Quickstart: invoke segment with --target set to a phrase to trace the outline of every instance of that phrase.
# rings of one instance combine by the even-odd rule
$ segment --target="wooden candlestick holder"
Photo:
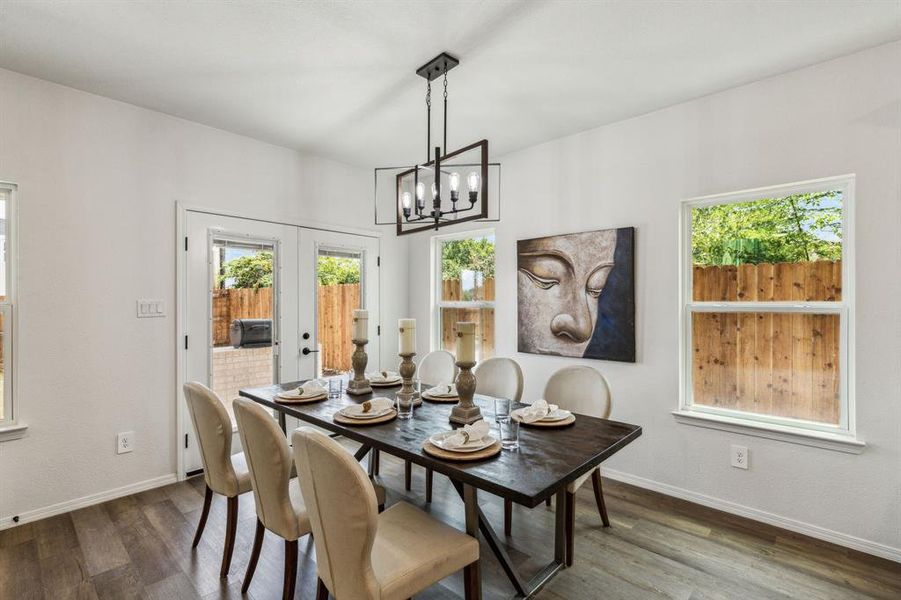
[[[470,424],[482,419],[480,408],[474,404],[473,399],[476,387],[476,380],[475,375],[471,372],[476,362],[456,362],[457,366],[460,370],[456,379],[456,388],[459,399],[457,404],[452,408],[449,419],[451,423],[463,425]]]
[[[402,360],[398,369],[399,373],[402,378],[402,387],[396,394],[399,403],[404,403],[408,402],[412,404],[414,400],[415,391],[412,384],[412,380],[416,370],[416,365],[412,359],[415,353],[400,353]]]
[[[359,340],[352,340],[356,347],[352,355],[352,364],[354,372],[354,377],[349,383],[347,389],[347,393],[351,395],[360,395],[372,393],[370,382],[365,376],[365,371],[368,361],[368,356],[364,349],[369,340]]]

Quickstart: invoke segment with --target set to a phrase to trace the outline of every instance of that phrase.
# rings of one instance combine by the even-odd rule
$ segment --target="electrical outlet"
[[[749,451],[747,447],[735,445],[731,445],[731,466],[733,467],[747,470],[749,461]]]
[[[117,435],[117,454],[129,453],[133,451],[135,443],[135,436],[134,432],[122,432]]]

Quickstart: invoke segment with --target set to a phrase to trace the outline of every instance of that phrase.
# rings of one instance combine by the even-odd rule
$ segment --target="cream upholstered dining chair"
[[[520,366],[514,359],[503,357],[492,357],[481,362],[473,369],[476,377],[476,393],[500,398],[504,398],[519,402],[522,396],[523,388],[523,374]]]
[[[310,532],[310,523],[297,480],[292,478],[292,459],[286,437],[269,412],[259,405],[247,399],[235,399],[233,405],[236,419],[250,474],[257,516],[257,524],[253,546],[242,586],[242,593],[246,593],[253,577],[262,545],[265,529],[285,540],[283,599],[293,599],[295,590],[298,552],[298,539]]]
[[[438,350],[427,353],[420,362],[417,371],[417,376],[423,383],[434,385],[445,383],[449,384],[454,382],[458,371],[455,362],[455,357],[451,352],[444,350]],[[433,479],[431,469],[426,469],[426,502],[432,502],[432,485]],[[411,490],[412,464],[409,460],[405,460],[405,490]]]
[[[591,367],[583,365],[561,368],[553,374],[546,384],[543,397],[548,402],[575,413],[604,419],[609,418],[612,407],[612,397],[609,385],[602,373]],[[609,527],[609,521],[604,500],[599,466],[567,485],[566,493],[567,533],[566,548],[567,566],[573,563],[575,493],[590,477],[598,509],[604,527]],[[510,523],[510,510],[505,507],[505,522]]]
[[[196,434],[203,466],[206,487],[203,507],[192,547],[196,547],[201,539],[209,513],[213,494],[221,494],[227,498],[227,517],[225,542],[219,577],[227,577],[234,548],[237,524],[239,495],[251,490],[250,476],[243,453],[232,455],[232,422],[223,404],[215,393],[203,384],[196,382],[185,383],[183,389],[188,409]]]
[[[292,435],[294,454],[301,489],[306,500],[315,544],[318,578],[317,600],[326,600],[330,594],[341,600],[400,600],[408,598],[461,569],[464,573],[465,598],[470,599],[480,598],[479,544],[476,539],[448,526],[408,503],[399,502],[378,515],[376,495],[366,476],[354,458],[335,441],[318,431],[306,427],[295,430]]]

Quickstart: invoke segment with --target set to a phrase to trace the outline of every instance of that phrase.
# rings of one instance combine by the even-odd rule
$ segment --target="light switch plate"
[[[157,318],[165,316],[165,305],[163,300],[149,299],[139,299],[137,302],[137,318]]]

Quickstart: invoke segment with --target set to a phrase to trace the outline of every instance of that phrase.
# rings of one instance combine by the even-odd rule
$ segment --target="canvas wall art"
[[[518,293],[518,348],[520,352],[630,362],[635,362],[634,245],[634,228],[629,227],[568,234],[517,241]]]

